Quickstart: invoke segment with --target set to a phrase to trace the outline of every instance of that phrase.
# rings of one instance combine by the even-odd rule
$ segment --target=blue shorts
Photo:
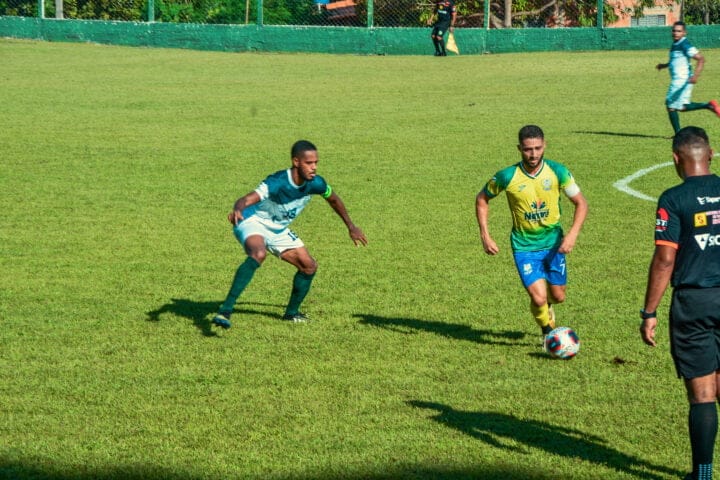
[[[527,288],[536,281],[542,279],[546,280],[549,284],[561,286],[566,285],[567,281],[566,261],[565,254],[561,253],[556,248],[551,250],[545,250],[526,252],[522,251],[513,253],[516,266],[524,287]]]

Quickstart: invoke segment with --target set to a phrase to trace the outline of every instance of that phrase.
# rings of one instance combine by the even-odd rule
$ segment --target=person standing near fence
[[[703,109],[709,109],[720,117],[720,106],[716,100],[711,100],[707,103],[691,102],[692,91],[704,67],[705,60],[698,49],[688,42],[685,22],[677,21],[672,27],[672,33],[673,43],[670,49],[668,63],[661,63],[656,66],[657,70],[668,68],[671,80],[666,96],[666,105],[670,122],[675,134],[680,130],[679,112],[691,111]],[[693,71],[691,60],[696,60],[696,66]]]
[[[435,56],[446,56],[445,42],[444,37],[446,32],[453,32],[457,15],[455,5],[453,0],[440,0],[435,3],[433,12],[428,20],[427,24],[433,27],[431,36],[435,49]]]
[[[657,310],[669,283],[673,289],[669,318],[671,353],[678,377],[683,378],[689,403],[688,424],[693,466],[693,473],[686,475],[685,480],[712,480],[714,447],[718,424],[716,403],[720,397],[720,177],[711,173],[710,165],[713,155],[706,132],[701,128],[689,126],[678,131],[673,140],[673,158],[677,174],[684,182],[663,192],[658,201],[655,226],[655,247],[649,270],[640,330],[642,340],[651,347],[656,345]]]

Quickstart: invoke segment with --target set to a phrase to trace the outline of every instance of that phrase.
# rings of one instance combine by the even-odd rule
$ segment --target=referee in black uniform
[[[671,352],[678,376],[684,379],[689,403],[689,432],[692,454],[693,472],[685,476],[686,480],[711,480],[714,446],[718,425],[716,402],[720,393],[720,177],[709,172],[713,154],[706,132],[701,128],[689,126],[678,131],[673,140],[673,157],[677,173],[684,182],[667,190],[659,197],[655,231],[655,250],[650,266],[640,331],[643,342],[655,347],[656,310],[669,283],[674,287],[670,309],[670,330]]]
[[[453,0],[437,0],[434,9],[433,13],[428,20],[428,24],[433,26],[431,36],[435,49],[435,56],[446,56],[444,36],[447,31],[453,32],[456,19],[456,8]]]

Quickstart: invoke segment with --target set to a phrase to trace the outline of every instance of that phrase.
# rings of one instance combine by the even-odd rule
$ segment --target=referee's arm
[[[669,285],[673,270],[677,251],[674,245],[666,245],[661,244],[657,245],[650,265],[646,290],[644,308],[644,312],[656,312],[665,291]],[[655,337],[655,328],[657,324],[657,317],[651,317],[643,320],[640,329],[641,337],[645,343],[652,346],[656,346]]]

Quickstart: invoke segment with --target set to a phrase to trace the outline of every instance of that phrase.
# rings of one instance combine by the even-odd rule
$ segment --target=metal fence
[[[0,0],[0,15],[93,20],[146,21],[188,23],[375,27],[424,27],[434,8],[432,0]],[[456,0],[457,28],[585,27],[602,26],[634,26],[669,25],[681,18],[689,24],[709,24],[720,23],[720,2],[709,2],[705,0],[655,0],[654,6],[643,13],[622,5],[634,3],[615,1],[611,4],[600,0]]]

